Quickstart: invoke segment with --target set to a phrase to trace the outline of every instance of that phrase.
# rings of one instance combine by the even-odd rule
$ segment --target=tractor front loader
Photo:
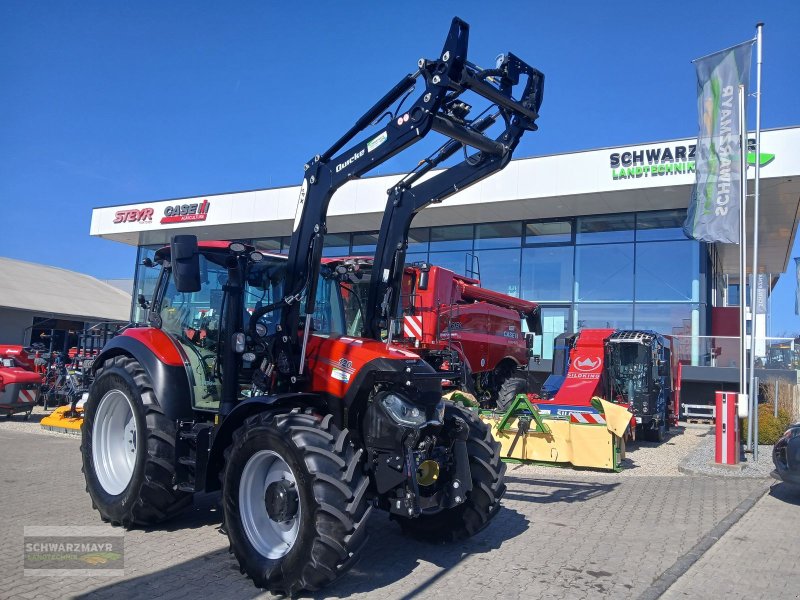
[[[498,512],[505,488],[499,450],[487,427],[474,416],[442,400],[441,374],[412,351],[381,341],[379,335],[349,336],[338,283],[323,266],[322,255],[328,205],[335,191],[350,180],[362,176],[434,131],[449,138],[438,154],[443,159],[463,149],[465,161],[405,190],[405,198],[431,180],[448,184],[434,191],[440,200],[506,165],[523,131],[535,129],[544,76],[509,53],[492,69],[480,69],[467,60],[468,25],[456,18],[438,58],[419,61],[419,71],[404,77],[329,149],[306,163],[288,258],[257,252],[241,243],[199,242],[192,236],[178,236],[155,256],[161,275],[148,308],[149,326],[129,328],[109,342],[94,362],[96,375],[84,410],[82,452],[87,489],[103,520],[127,527],[157,523],[189,504],[194,492],[221,490],[225,529],[239,566],[259,587],[290,595],[321,588],[343,574],[357,559],[366,539],[366,522],[373,507],[388,511],[410,533],[438,541],[463,539],[483,529]],[[482,97],[496,113],[468,119],[469,107],[461,98],[467,91]],[[403,262],[402,252],[378,264],[391,272],[380,282],[393,284]],[[376,132],[353,141],[386,114],[390,120]],[[494,121],[507,125],[495,139],[485,134]],[[399,108],[417,86],[423,89],[407,109]],[[391,194],[388,202],[404,204],[403,194]]]

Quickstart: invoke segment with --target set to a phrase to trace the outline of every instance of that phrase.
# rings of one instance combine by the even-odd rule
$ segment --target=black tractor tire
[[[657,427],[652,427],[652,426],[645,430],[644,435],[645,439],[650,442],[656,443],[660,443],[664,442],[666,433],[666,424],[662,420]]]
[[[84,409],[81,450],[86,489],[91,498],[93,508],[99,511],[103,521],[130,529],[136,526],[150,526],[168,519],[192,503],[192,495],[174,489],[176,424],[164,414],[155,396],[150,379],[138,362],[129,356],[119,355],[105,361],[98,369]],[[96,472],[94,451],[95,419],[100,402],[107,393],[115,390],[121,392],[131,401],[136,427],[135,462],[129,483],[119,494],[111,494],[105,490]]]
[[[256,587],[292,597],[302,591],[315,591],[329,584],[354,565],[366,541],[366,524],[372,508],[366,498],[369,481],[364,472],[363,450],[355,448],[347,429],[340,429],[333,423],[331,415],[320,416],[296,409],[289,413],[264,412],[247,418],[241,427],[234,432],[232,444],[225,452],[226,464],[223,476],[223,504],[225,528],[234,554],[242,572],[252,579]],[[240,492],[243,475],[249,460],[261,450],[272,450],[290,468],[295,480],[299,524],[296,537],[284,555],[270,559],[258,550],[248,536],[243,521]]]
[[[526,378],[512,375],[504,379],[497,393],[496,405],[498,410],[503,411],[507,410],[515,399],[517,395],[526,393],[528,384]]]
[[[472,413],[449,405],[447,411],[459,411],[458,415],[468,423],[470,432],[467,444],[473,489],[467,495],[466,500],[463,504],[437,513],[410,518],[397,517],[403,533],[420,540],[436,544],[456,542],[469,538],[484,529],[500,510],[501,506],[500,502],[506,490],[504,481],[506,466],[501,460],[501,451],[500,444],[494,440],[489,427]]]

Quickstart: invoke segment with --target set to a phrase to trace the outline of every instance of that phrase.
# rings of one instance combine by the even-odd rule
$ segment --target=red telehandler
[[[442,400],[441,374],[412,351],[380,341],[380,321],[368,321],[370,336],[344,335],[338,281],[325,275],[322,258],[328,205],[337,188],[364,175],[435,130],[449,140],[392,190],[387,205],[417,195],[439,201],[505,167],[524,132],[534,130],[543,91],[543,74],[509,53],[493,69],[481,69],[467,60],[468,24],[455,18],[439,57],[419,60],[417,73],[405,76],[329,149],[306,163],[288,257],[274,257],[238,243],[198,242],[194,236],[177,236],[154,257],[161,273],[148,308],[149,325],[130,327],[108,342],[93,363],[95,377],[85,407],[81,446],[87,490],[102,519],[126,527],[155,524],[191,503],[193,493],[221,489],[225,532],[241,569],[261,588],[288,595],[321,588],[342,574],[357,560],[366,538],[366,523],[372,507],[387,511],[408,534],[439,541],[464,539],[482,530],[498,512],[504,491],[504,465],[488,427],[470,413]],[[488,103],[488,109],[473,119],[464,97],[468,92]],[[465,160],[419,181],[430,169],[462,150]],[[388,113],[390,121],[368,136],[361,133]],[[412,106],[400,108],[417,86],[422,88]],[[402,271],[404,248],[387,276]],[[494,138],[486,132],[495,122],[501,130]]]

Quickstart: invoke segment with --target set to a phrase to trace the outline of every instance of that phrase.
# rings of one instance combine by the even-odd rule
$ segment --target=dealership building
[[[720,348],[722,338],[738,335],[738,279],[738,245],[710,244],[688,239],[681,230],[695,177],[695,139],[679,139],[514,160],[501,172],[423,211],[415,218],[409,239],[408,262],[423,260],[464,273],[478,270],[484,287],[541,303],[544,331],[536,347],[545,369],[551,357],[554,336],[588,327],[652,329],[675,337],[682,362],[699,367],[736,367],[737,351]],[[287,252],[300,186],[295,186],[95,208],[92,215],[91,235],[139,247],[137,265],[176,234],[196,234],[201,239],[244,239],[262,250]],[[759,265],[768,276],[762,280],[770,289],[787,267],[798,225],[800,200],[800,126],[762,131]],[[335,194],[329,208],[325,253],[329,256],[365,255],[374,251],[387,191],[400,176],[367,177],[347,184]],[[154,271],[141,266],[136,269],[134,297],[149,290]],[[763,330],[767,316],[755,324]],[[752,229],[751,209],[747,218]],[[754,165],[755,152],[748,159]]]

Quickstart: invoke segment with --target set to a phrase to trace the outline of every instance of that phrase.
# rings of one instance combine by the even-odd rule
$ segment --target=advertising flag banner
[[[738,243],[741,199],[741,153],[738,99],[738,85],[743,84],[747,94],[753,44],[754,40],[744,43],[695,61],[698,87],[698,100],[699,130],[696,157],[696,181],[688,209],[684,230],[688,237],[706,242]]]
[[[795,262],[796,270],[796,283],[797,281],[795,304],[795,314],[800,316],[800,258],[794,258]]]

